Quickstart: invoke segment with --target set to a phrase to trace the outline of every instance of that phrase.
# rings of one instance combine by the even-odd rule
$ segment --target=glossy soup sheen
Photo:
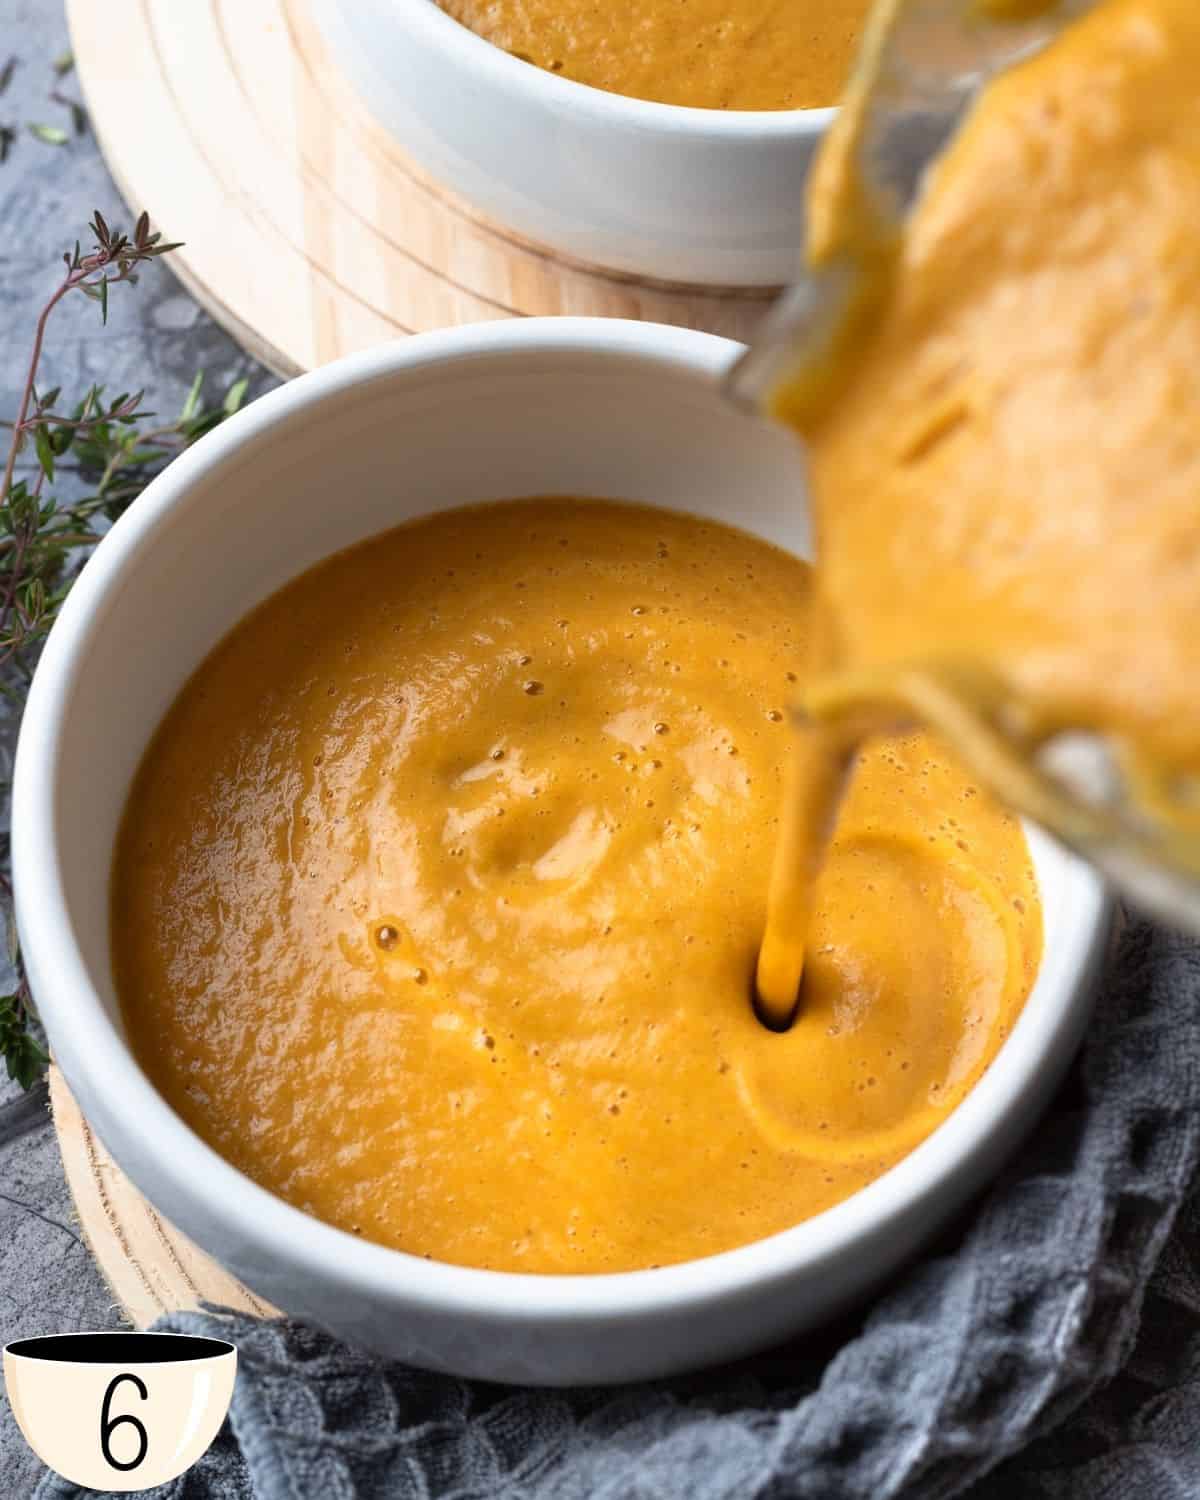
[[[1022,830],[922,737],[875,743],[863,755],[818,892],[802,1019],[784,1036],[757,1023],[748,1000],[791,732],[784,710],[807,666],[811,577],[805,564],[734,529],[678,515],[604,502],[547,499],[447,512],[368,541],[300,577],[241,623],[191,678],[149,749],[132,791],[114,866],[113,937],[119,991],[141,1064],[185,1120],[240,1169],[313,1215],[387,1245],[458,1264],[540,1272],[615,1271],[681,1261],[745,1243],[808,1218],[870,1182],[936,1127],[979,1077],[1017,1017],[1040,961],[1042,917]]]
[[[871,256],[872,224],[856,216],[837,139],[818,161],[808,204],[815,260],[853,253],[876,268],[870,316],[845,347],[820,402],[785,386],[776,404],[806,437],[822,564],[820,585],[842,666],[878,669],[973,662],[998,671],[1046,733],[1062,726],[1094,727],[1174,774],[1200,775],[1200,443],[1200,257],[1196,252],[1200,168],[1200,7],[1195,0],[1104,0],[1041,54],[990,84],[931,173],[895,254]]]
[[[605,0],[438,0],[443,10],[493,44],[552,73],[611,92],[674,105],[737,110],[778,110],[832,106],[848,74],[871,0]]]

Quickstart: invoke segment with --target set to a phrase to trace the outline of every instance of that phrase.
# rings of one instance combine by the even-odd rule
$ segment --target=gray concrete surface
[[[51,63],[70,48],[60,0],[0,0],[0,69],[11,55],[19,60],[10,85],[0,97],[0,124],[16,127],[18,136],[0,170],[0,419],[12,417],[28,359],[35,317],[56,276],[60,254],[80,237],[95,207],[113,224],[130,222],[89,132],[64,147],[46,146],[28,134],[30,121],[72,129],[70,112],[47,97],[56,82]],[[27,1097],[5,1080],[0,1085],[0,1344],[24,1335],[118,1327],[118,1312],[75,1229],[43,1087]],[[81,297],[62,305],[50,328],[43,385],[62,384],[65,396],[99,380],[116,392],[146,387],[149,405],[161,413],[177,411],[197,369],[206,369],[209,389],[222,390],[240,374],[254,375],[254,392],[272,384],[197,307],[163,267],[151,268],[138,288],[116,288],[111,301],[109,327],[102,328],[97,307]],[[41,1470],[15,1428],[6,1400],[0,1397],[0,1498],[22,1500],[31,1493]],[[8,761],[15,725],[0,726],[0,755]],[[64,94],[79,99],[78,81],[68,76],[58,86]]]

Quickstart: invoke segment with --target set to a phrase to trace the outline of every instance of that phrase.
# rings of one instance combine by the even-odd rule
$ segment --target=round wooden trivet
[[[196,298],[255,357],[286,376],[406,333],[508,316],[576,314],[626,317],[685,325],[744,339],[771,298],[763,289],[718,291],[642,282],[567,262],[487,222],[420,172],[386,131],[375,123],[329,54],[303,0],[128,0],[115,6],[68,0],[74,52],[91,120],[117,184],[133,212],[146,208],[167,237],[187,243],[169,262]]]
[[[74,1200],[81,1232],[123,1312],[135,1327],[145,1328],[165,1312],[193,1308],[205,1301],[269,1318],[275,1310],[247,1290],[164,1219],[145,1200],[122,1173],[81,1114],[59,1069],[51,1067],[49,1077],[51,1105],[66,1178]]]

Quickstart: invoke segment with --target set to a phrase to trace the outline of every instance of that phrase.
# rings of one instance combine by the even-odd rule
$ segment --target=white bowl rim
[[[51,1343],[56,1340],[72,1340],[109,1337],[114,1333],[142,1334],[158,1339],[183,1340],[189,1342],[204,1342],[223,1345],[223,1349],[210,1355],[156,1362],[168,1364],[175,1368],[187,1366],[210,1366],[238,1355],[237,1344],[218,1336],[190,1334],[171,1330],[114,1329],[25,1336],[8,1341],[0,1349],[5,1359],[25,1361],[35,1364],[50,1364],[63,1367],[96,1369],[143,1364],[142,1360],[114,1356],[110,1359],[81,1361],[61,1359],[26,1352],[17,1347],[23,1344]]]
[[[806,138],[826,130],[837,114],[837,105],[802,109],[762,110],[728,110],[671,104],[615,93],[556,74],[509,54],[442,10],[436,0],[390,0],[405,11],[405,21],[422,31],[427,41],[454,54],[461,66],[486,87],[509,87],[542,93],[548,106],[586,113],[597,127],[639,128],[650,131],[667,130],[697,138],[746,140]]]
[[[675,327],[615,319],[551,317],[472,324],[412,336],[307,373],[258,399],[175,460],[113,527],[78,578],[47,641],[27,702],[14,766],[12,852],[22,933],[35,967],[54,975],[53,994],[42,1001],[59,1055],[75,1059],[64,1071],[103,1077],[103,1092],[137,1120],[144,1137],[155,1141],[155,1165],[182,1198],[194,1197],[201,1182],[214,1219],[252,1226],[247,1236],[316,1281],[338,1280],[364,1297],[468,1317],[485,1312],[494,1323],[535,1319],[616,1324],[653,1312],[687,1313],[802,1275],[815,1275],[936,1194],[1014,1113],[1042,1063],[1071,1033],[1078,992],[1102,961],[1112,907],[1102,880],[1075,862],[1074,924],[1059,940],[1067,982],[1045,1005],[1027,1005],[995,1061],[963,1102],[929,1137],[886,1173],[833,1208],[765,1239],[706,1258],[654,1269],[598,1274],[535,1274],[476,1269],[430,1260],[370,1242],[310,1216],[244,1176],[183,1123],[142,1072],[90,983],[72,924],[57,859],[58,732],[102,605],[190,487],[279,423],[334,396],[402,373],[484,358],[555,355],[631,358],[667,374],[714,379],[743,348],[718,336]]]

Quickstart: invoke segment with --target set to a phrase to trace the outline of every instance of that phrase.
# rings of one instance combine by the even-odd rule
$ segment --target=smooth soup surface
[[[388,1245],[459,1264],[529,1271],[611,1271],[677,1262],[751,1241],[820,1212],[878,1176],[947,1116],[989,1063],[1024,1003],[1042,951],[1038,895],[1022,830],[924,737],[877,742],[864,751],[820,885],[801,1022],[781,1036],[757,1023],[748,1001],[791,733],[785,710],[808,661],[810,569],[772,546],[720,524],[625,504],[547,499],[452,511],[401,527],[332,558],[286,587],[242,622],[191,678],[151,745],[132,791],[113,870],[113,931],[118,988],[141,1063],[185,1121],[249,1176],[324,1220]]]

